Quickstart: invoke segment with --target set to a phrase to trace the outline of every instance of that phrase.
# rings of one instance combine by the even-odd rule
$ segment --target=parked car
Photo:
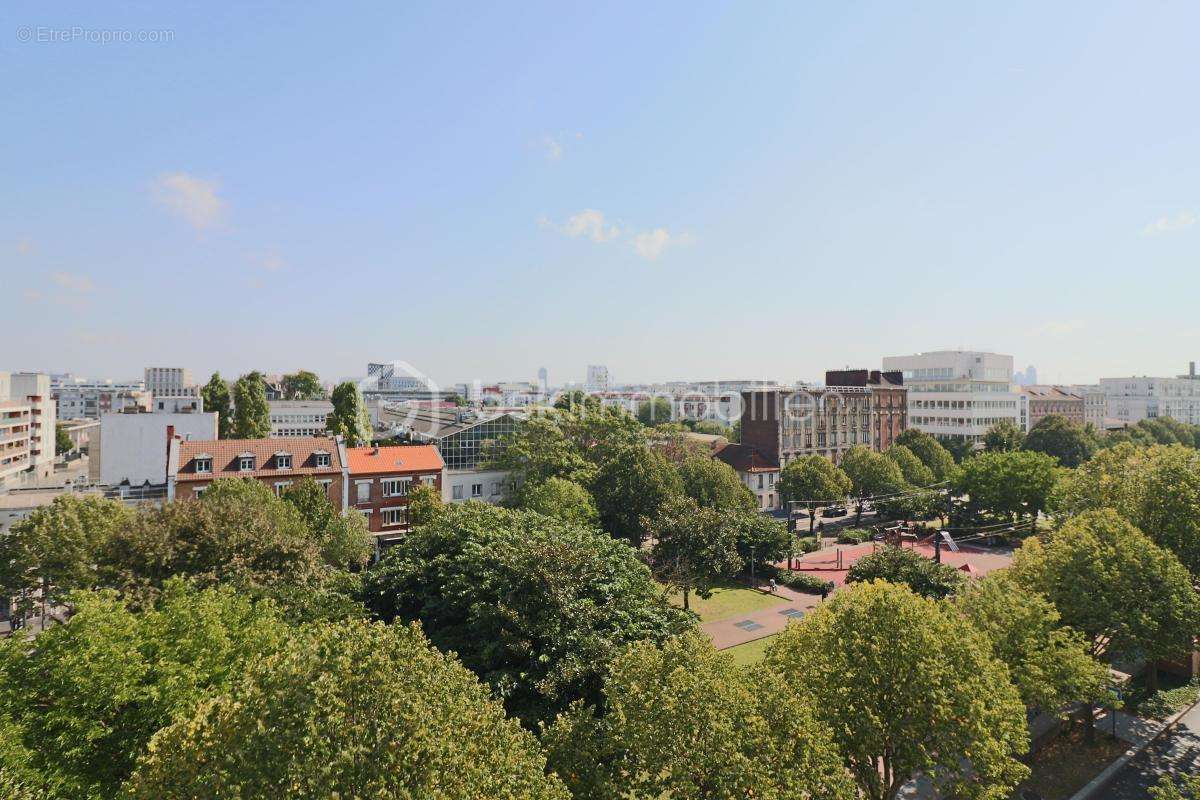
[[[846,515],[848,512],[847,508],[843,506],[830,506],[822,510],[821,516],[826,518],[833,517],[838,517]]]

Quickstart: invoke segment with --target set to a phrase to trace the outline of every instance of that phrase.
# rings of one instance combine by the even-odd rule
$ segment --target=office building
[[[332,402],[328,400],[298,400],[294,401],[268,400],[270,427],[269,436],[273,438],[307,436],[326,436],[326,420],[333,410]]]
[[[194,383],[191,371],[185,368],[167,367],[145,367],[144,389],[154,396],[177,396],[198,394],[198,390]]]
[[[1012,385],[1013,361],[1011,356],[985,352],[946,350],[883,358],[884,370],[901,372],[908,391],[908,426],[941,437],[955,437],[978,443],[991,426],[1002,420],[1008,420],[1019,427],[1024,427],[1021,418],[1021,396]]]
[[[1099,385],[1106,395],[1108,416],[1128,425],[1145,419],[1168,417],[1187,424],[1200,424],[1200,377],[1196,373],[1195,362],[1191,362],[1188,373],[1175,377],[1140,377],[1102,378]]]

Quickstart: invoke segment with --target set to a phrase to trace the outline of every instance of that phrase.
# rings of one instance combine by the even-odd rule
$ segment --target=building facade
[[[216,412],[160,413],[123,413],[108,413],[101,417],[99,430],[91,433],[89,444],[89,480],[113,487],[125,485],[139,487],[147,485],[161,487],[165,484],[168,470],[168,434],[181,439],[208,440],[217,439],[218,421]]]
[[[332,402],[327,400],[300,401],[269,400],[270,437],[322,436],[326,434],[326,420],[333,410]]]
[[[1002,420],[1008,420],[1019,427],[1024,427],[1021,418],[1021,396],[1012,386],[1013,362],[1012,356],[983,352],[953,350],[883,358],[884,370],[901,372],[907,390],[908,426],[937,436],[964,438],[972,442],[979,442],[990,427]]]
[[[589,392],[606,392],[610,390],[610,378],[608,368],[603,365],[587,365],[585,390]]]
[[[1047,416],[1055,415],[1064,417],[1070,421],[1081,426],[1087,421],[1085,414],[1085,399],[1083,394],[1069,387],[1041,385],[1028,385],[1020,387],[1020,391],[1027,399],[1027,408],[1026,431],[1031,429]]]
[[[1187,424],[1200,424],[1200,376],[1196,375],[1195,362],[1191,363],[1188,374],[1172,378],[1139,377],[1101,378],[1100,385],[1106,396],[1108,417],[1116,419],[1126,424],[1133,424],[1144,419],[1168,417]]]
[[[172,396],[193,395],[198,393],[190,369],[173,367],[145,367],[144,388],[154,396]]]
[[[713,457],[725,463],[735,470],[743,483],[755,496],[760,511],[776,510],[781,507],[776,485],[780,472],[780,467],[777,461],[772,461],[755,448],[744,444],[728,443],[717,447],[713,453]]]
[[[215,436],[206,440],[198,439],[186,440],[175,435],[160,441],[167,455],[167,500],[189,499],[201,496],[214,480],[221,478],[250,478],[264,483],[278,495],[302,478],[310,477],[323,487],[327,496],[339,511],[347,507],[345,474],[347,461],[346,449],[340,437],[307,437],[271,439],[215,440]]]
[[[0,489],[14,488],[30,480],[49,477],[53,474],[55,455],[56,406],[51,396],[50,376],[42,373],[0,373]]]
[[[1106,420],[1109,416],[1107,410],[1107,395],[1099,384],[1073,385],[1068,388],[1082,396],[1084,401],[1084,425],[1090,424],[1096,432],[1102,433],[1106,428]]]
[[[349,508],[364,516],[368,528],[375,536],[379,547],[387,544],[412,529],[408,510],[411,490],[418,485],[432,486],[441,495],[444,464],[436,447],[428,445],[408,445],[404,446],[347,448]]]
[[[56,414],[59,419],[99,419],[102,414],[133,408],[142,408],[149,410],[151,406],[151,396],[140,381],[114,381],[107,379],[93,380],[65,374],[53,377],[51,383],[51,393],[56,405]]]
[[[755,389],[743,392],[742,443],[756,449],[768,463],[775,462],[782,468],[796,458],[809,455],[823,455],[838,464],[852,447],[861,445],[877,451],[886,450],[908,426],[904,387],[900,375],[862,370],[828,372],[827,379],[850,382],[850,385],[828,385],[823,387]]]

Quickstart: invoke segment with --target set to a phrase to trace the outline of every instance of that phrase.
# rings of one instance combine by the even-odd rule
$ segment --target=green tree
[[[846,583],[868,582],[881,579],[893,583],[906,585],[914,592],[925,597],[940,599],[951,595],[958,591],[966,581],[965,575],[960,571],[944,564],[939,564],[913,550],[894,546],[886,546],[874,552],[864,556],[852,565],[846,576]]]
[[[956,593],[955,604],[971,623],[990,640],[994,655],[1006,665],[1025,705],[1054,712],[1076,702],[1091,701],[1102,696],[1108,678],[1106,668],[1090,655],[1081,634],[1062,625],[1060,616],[1054,605],[1042,595],[1021,585],[1012,570],[1000,570],[968,584]]]
[[[651,558],[656,576],[668,586],[682,592],[684,610],[690,609],[689,597],[692,592],[702,598],[711,597],[712,589],[724,579],[731,577],[742,567],[742,560],[738,554],[738,531],[732,514],[701,506],[689,497],[675,497],[667,500],[653,519],[648,519],[643,523],[654,539]]]
[[[374,541],[361,514],[353,513],[341,514],[330,499],[326,489],[310,477],[306,476],[283,491],[282,499],[298,511],[316,540],[325,563],[340,569],[357,570],[365,566],[373,551]]]
[[[318,376],[311,371],[299,370],[297,373],[283,375],[282,382],[285,400],[315,400],[324,398],[325,392]]]
[[[564,431],[564,422],[569,421],[561,414],[539,414],[519,424],[514,432],[503,439],[487,464],[488,468],[507,472],[518,488],[514,500],[520,506],[523,494],[553,477],[586,485],[594,478],[596,467],[583,454],[577,443]]]
[[[553,477],[535,485],[522,493],[522,507],[541,514],[579,525],[594,527],[598,525],[598,514],[594,500],[584,487],[572,481],[557,477]]]
[[[853,495],[859,499],[856,514],[855,525],[861,523],[862,499],[873,497],[895,495],[909,488],[904,479],[901,469],[896,462],[860,444],[851,448],[842,459],[841,468],[851,482]]]
[[[957,464],[962,462],[976,453],[976,449],[974,441],[966,436],[958,435],[946,435],[938,438],[941,443]]]
[[[221,377],[219,372],[214,372],[209,381],[201,388],[200,392],[205,412],[216,412],[218,416],[218,438],[223,439],[231,438],[233,432],[233,418],[231,412],[231,406],[232,400],[229,386]]]
[[[580,390],[573,390],[559,395],[553,406],[556,409],[577,414],[584,414],[600,412],[601,408],[601,403],[599,398]]]
[[[1155,786],[1151,788],[1151,794],[1152,800],[1200,800],[1200,772],[1189,776],[1178,776],[1167,774],[1163,775]]]
[[[1023,586],[1046,596],[1058,610],[1063,622],[1082,634],[1093,657],[1149,657],[1149,683],[1156,684],[1156,659],[1177,657],[1190,651],[1200,628],[1200,605],[1189,573],[1173,554],[1156,544],[1112,510],[1090,511],[1068,521],[1044,543],[1031,538],[1018,551],[1012,568]],[[1087,718],[1089,739],[1093,734],[1091,713]]]
[[[507,708],[529,724],[551,719],[575,700],[597,703],[606,666],[627,643],[642,640],[661,641],[693,625],[687,613],[673,607],[631,547],[600,532],[530,512],[470,503],[448,507],[438,519],[414,529],[366,572],[363,595],[369,608],[380,620],[420,621],[427,635],[441,650],[454,652],[503,699]]]
[[[64,425],[60,423],[56,423],[55,430],[55,455],[64,455],[74,450],[74,444]]]
[[[744,563],[753,571],[756,566],[760,569],[792,556],[793,538],[782,521],[754,512],[735,513],[731,519],[736,532],[737,553]]]
[[[676,467],[661,453],[642,447],[628,447],[601,466],[592,487],[592,492],[598,508],[602,528],[612,534],[640,546],[648,533],[643,521],[653,518],[666,501],[683,493],[682,480]]]
[[[129,783],[128,797],[149,800],[189,800],[200,797],[298,797],[429,798],[433,800],[471,800],[481,798],[567,800],[568,794],[557,779],[544,773],[545,759],[534,737],[508,718],[482,685],[450,656],[432,649],[418,630],[359,621],[343,625],[319,625],[289,639],[277,655],[254,662],[229,690],[204,703],[190,718],[182,719],[160,732]]]
[[[433,486],[422,484],[412,488],[409,493],[409,516],[411,524],[415,526],[427,524],[438,518],[445,508],[440,492]]]
[[[989,641],[947,604],[918,596],[906,587],[878,581],[840,591],[809,614],[802,624],[789,626],[767,651],[765,666],[811,695],[818,722],[828,728],[863,797],[869,800],[892,800],[903,785],[920,773],[929,777],[943,797],[1000,799],[1029,772],[1016,758],[1026,753],[1029,741],[1024,706],[1003,665],[993,656]]]
[[[1035,526],[1039,513],[1045,509],[1059,476],[1054,457],[1030,451],[1008,451],[1004,452],[985,452],[968,459],[962,464],[957,489],[969,496],[970,508],[1014,520],[1028,515]]]
[[[231,436],[237,439],[253,439],[266,438],[270,432],[269,406],[266,397],[265,382],[261,373],[254,371],[239,378],[234,385],[232,395],[234,407]]]
[[[901,433],[896,439],[895,444],[906,446],[932,471],[936,481],[947,481],[952,479],[957,471],[954,458],[946,448],[934,437],[919,430],[910,428]]]
[[[685,494],[703,507],[726,511],[757,511],[757,502],[755,496],[738,475],[728,464],[705,455],[687,457],[678,467]]]
[[[17,723],[22,745],[31,756],[31,766],[59,798],[113,798],[158,729],[190,714],[206,697],[219,692],[250,662],[261,661],[279,646],[285,630],[269,606],[256,606],[230,589],[194,591],[178,580],[168,583],[157,605],[141,614],[132,613],[113,592],[79,593],[73,599],[78,611],[67,624],[46,629],[35,638],[32,648],[21,636],[8,641],[0,650],[0,713]]]
[[[1127,443],[1103,451],[1069,474],[1055,490],[1051,504],[1056,513],[1067,516],[1104,508],[1114,509],[1163,547],[1172,551],[1194,575],[1200,575],[1200,452],[1176,445],[1144,448]]]
[[[761,669],[752,675],[737,666],[728,654],[717,652],[705,635],[693,633],[665,641],[660,648],[651,643],[633,644],[614,661],[604,688],[604,713],[577,706],[561,716],[542,738],[550,752],[551,768],[563,777],[577,800],[619,800],[632,797],[683,800],[743,800],[747,798],[810,798],[814,800],[851,800],[856,794],[827,732],[818,723],[810,702],[778,676]]]
[[[131,521],[133,514],[120,502],[92,496],[78,497],[70,493],[55,498],[49,505],[35,509],[28,518],[14,524],[7,534],[0,536],[0,597],[16,598],[15,609],[18,615],[26,615],[38,608],[44,617],[49,610],[66,603],[69,592],[96,587],[100,582],[95,566],[101,552],[116,533]]]
[[[1021,449],[1025,437],[1023,433],[1011,419],[1003,419],[989,427],[984,437],[984,447],[987,452],[1006,452]]]
[[[900,469],[905,482],[916,487],[925,487],[935,483],[933,472],[908,448],[903,445],[893,445],[884,453],[885,457],[895,462]]]
[[[333,409],[326,419],[327,429],[330,435],[342,435],[348,447],[366,446],[371,442],[372,428],[369,415],[359,387],[352,381],[346,381],[336,386],[331,395]]]
[[[853,491],[853,485],[849,477],[829,459],[818,455],[796,457],[782,469],[776,486],[783,503],[799,503],[811,512],[817,507],[843,501]],[[809,532],[813,532],[815,516],[810,513]]]
[[[1055,458],[1062,467],[1074,468],[1086,461],[1095,453],[1097,446],[1095,439],[1082,426],[1058,415],[1048,415],[1040,420],[1031,429],[1024,439],[1023,448],[1027,450],[1046,454]]]
[[[655,397],[651,400],[643,401],[638,404],[637,417],[638,421],[645,426],[650,427],[671,423],[673,417],[671,401],[664,397]]]

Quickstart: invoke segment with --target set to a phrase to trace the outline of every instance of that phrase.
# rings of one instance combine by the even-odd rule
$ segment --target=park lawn
[[[710,622],[769,608],[787,602],[784,598],[736,585],[731,584],[714,589],[711,597],[705,599],[698,597],[693,593],[689,596],[689,607],[699,615],[702,623]],[[682,607],[682,592],[669,592],[671,603]]]
[[[762,660],[768,647],[774,642],[778,634],[770,636],[725,649],[723,652],[733,656],[735,663],[739,666],[747,667],[755,664]]]
[[[1089,748],[1083,741],[1082,725],[1058,736],[1034,755],[1029,765],[1032,771],[1030,778],[1020,784],[1011,796],[1019,799],[1023,790],[1034,790],[1045,800],[1067,800],[1126,751],[1127,744],[1108,735],[1097,729],[1096,744]]]

